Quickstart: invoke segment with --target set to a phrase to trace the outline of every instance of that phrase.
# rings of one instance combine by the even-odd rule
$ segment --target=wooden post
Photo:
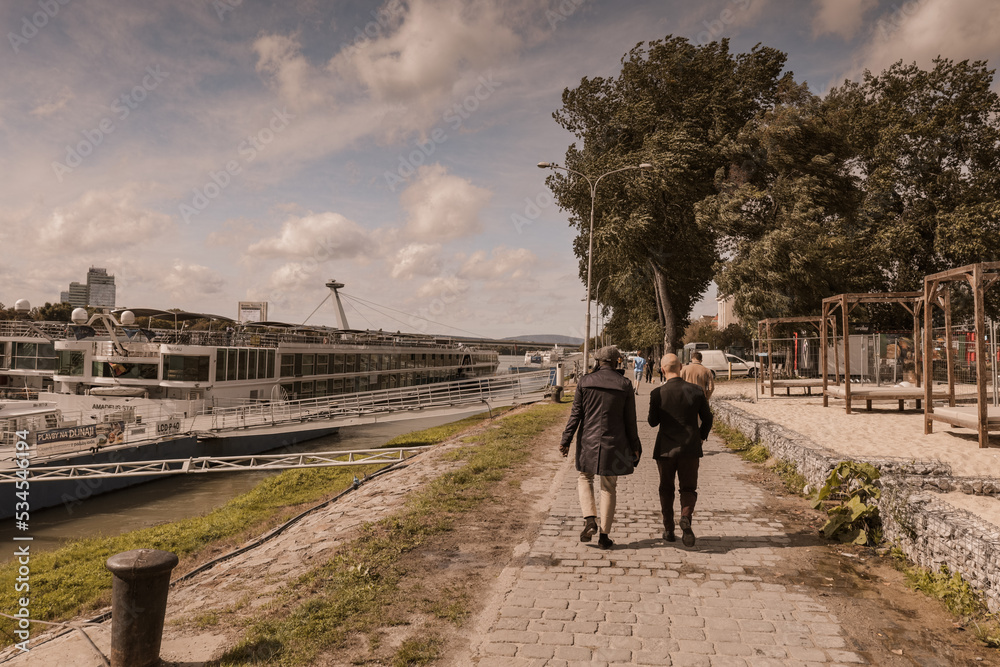
[[[928,378],[928,385],[932,384],[932,377],[927,370],[926,374],[920,357],[926,353],[926,345],[922,346],[918,343],[920,330],[920,303],[916,300],[913,305],[912,313],[913,317],[913,329],[914,351],[914,369],[918,388],[922,386],[921,383],[924,376]],[[923,353],[920,347],[924,348]],[[927,332],[925,332],[925,337],[927,336]]]
[[[846,414],[851,414],[851,382],[850,359],[849,328],[849,313],[846,295],[841,295],[841,310],[843,325],[844,353],[845,365],[844,373],[845,383],[845,390]]]
[[[950,296],[950,290],[945,283],[943,291],[943,304],[945,320],[945,334],[947,377],[948,384],[949,404],[950,407],[955,407],[956,403],[955,396],[955,383],[952,328]]]
[[[932,374],[933,353],[931,349],[933,336],[927,333],[932,332],[933,308],[937,286],[936,282],[925,280],[924,289],[924,374],[927,379],[924,386],[924,433],[929,434],[933,432],[933,420],[931,416],[933,409],[932,393],[933,389]]]
[[[767,335],[768,333],[767,343],[769,376],[769,393],[770,397],[774,397],[774,369],[772,343],[772,336],[771,323],[767,322]]]
[[[821,308],[820,335],[820,369],[822,381],[823,403],[824,408],[828,406],[828,399],[827,390],[828,384],[827,361],[827,303],[824,301]]]
[[[979,447],[985,449],[988,445],[988,406],[986,402],[986,360],[985,333],[985,307],[984,300],[983,267],[981,263],[973,264],[972,282],[974,294],[975,324],[975,339],[977,379],[978,420],[979,434]]]

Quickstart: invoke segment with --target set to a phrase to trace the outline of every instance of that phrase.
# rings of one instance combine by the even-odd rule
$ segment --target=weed
[[[881,475],[873,465],[852,461],[840,461],[830,473],[824,485],[816,494],[813,504],[814,509],[822,509],[829,498],[836,498],[843,501],[828,508],[827,513],[830,518],[820,531],[828,539],[835,537],[841,541],[862,545],[876,545],[881,539],[881,522],[875,502],[881,497],[881,491],[875,484]]]
[[[439,654],[440,640],[433,638],[409,639],[404,641],[394,656],[391,663],[392,667],[413,667],[429,664],[437,659]]]

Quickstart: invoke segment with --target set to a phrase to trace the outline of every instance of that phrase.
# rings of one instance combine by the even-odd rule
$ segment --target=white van
[[[755,362],[749,362],[734,355],[728,354],[721,350],[698,349],[702,356],[702,364],[713,372],[714,376],[721,378],[728,377],[730,362],[732,366],[732,377],[756,377],[759,370],[759,364]]]

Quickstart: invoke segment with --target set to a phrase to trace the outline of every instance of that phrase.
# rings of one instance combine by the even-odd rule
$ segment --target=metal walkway
[[[388,464],[396,463],[426,450],[430,446],[415,446],[402,448],[380,449],[225,457],[207,457],[82,465],[45,467],[41,466],[29,468],[27,478],[28,483],[72,479],[91,479],[156,476],[197,473],[250,471]],[[10,482],[22,480],[14,470],[0,471],[0,482]]]

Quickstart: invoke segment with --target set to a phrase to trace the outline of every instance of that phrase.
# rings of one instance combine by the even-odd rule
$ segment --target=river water
[[[91,498],[71,508],[57,507],[31,513],[32,552],[53,550],[69,540],[102,535],[108,536],[204,514],[253,488],[258,483],[278,472],[219,472],[171,477]],[[475,406],[466,413],[341,428],[339,434],[310,441],[281,451],[338,451],[378,448],[397,435],[440,425],[482,412],[482,406]],[[0,522],[0,544],[14,545],[14,535],[24,535],[17,531],[13,518]],[[0,553],[0,562],[9,560],[13,549],[3,549]]]

